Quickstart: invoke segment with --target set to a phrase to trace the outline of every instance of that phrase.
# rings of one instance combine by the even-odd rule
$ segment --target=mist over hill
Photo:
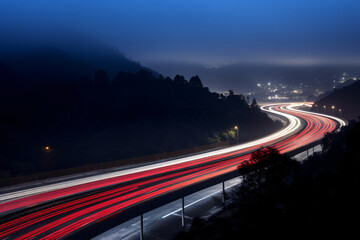
[[[0,163],[1,167],[0,178],[4,178],[39,172],[110,161],[139,156],[175,151],[208,144],[234,142],[235,134],[234,125],[238,126],[239,133],[237,137],[240,141],[247,141],[268,134],[281,128],[281,124],[273,121],[255,105],[249,106],[246,97],[238,95],[225,96],[211,91],[205,86],[197,75],[187,78],[177,75],[173,78],[163,76],[127,58],[116,49],[99,43],[86,37],[75,37],[67,35],[64,40],[57,34],[45,41],[30,41],[25,45],[9,41],[1,46],[0,63],[0,95],[2,115],[0,119]]]
[[[304,64],[299,65],[288,63],[277,64],[273,63],[238,63],[234,62],[220,65],[204,65],[190,62],[186,63],[182,62],[149,62],[146,64],[153,69],[160,72],[165,75],[171,76],[175,76],[176,73],[180,72],[186,77],[190,77],[195,74],[199,75],[207,86],[213,91],[221,92],[231,89],[238,93],[246,94],[249,92],[257,91],[257,83],[263,84],[268,82],[293,86],[308,85],[326,90],[332,88],[333,84],[333,80],[338,80],[345,71],[351,76],[360,77],[359,65],[323,64],[316,64],[312,65]]]
[[[136,72],[140,70],[151,70],[128,58],[119,49],[99,42],[89,36],[69,31],[51,31],[48,35],[44,35],[26,33],[8,36],[0,39],[0,70],[4,76],[12,77],[12,81],[21,82],[21,84],[29,84],[29,82],[54,81],[59,81],[80,80],[92,76],[94,72],[101,68],[107,72],[111,79],[120,71]],[[23,37],[28,41],[22,41]]]

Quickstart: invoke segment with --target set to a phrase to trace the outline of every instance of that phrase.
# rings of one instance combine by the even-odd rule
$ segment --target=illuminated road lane
[[[181,198],[172,202],[148,212],[143,215],[144,239],[173,239],[178,232],[184,230],[181,223],[182,215]],[[223,209],[222,196],[222,183],[221,183],[187,196],[184,200],[185,214],[185,225],[187,230],[190,226],[194,217],[209,217],[222,209]],[[117,226],[93,238],[93,240],[138,240],[140,224],[139,217],[136,217]],[[241,181],[240,177],[229,180],[225,184],[226,193],[229,193],[238,187]],[[231,199],[227,199],[228,202]]]
[[[0,195],[0,215],[7,211],[35,205],[44,202],[69,195],[87,191],[117,183],[153,175],[154,169],[157,174],[162,170],[165,172],[171,170],[174,166],[176,168],[189,162],[192,164],[197,163],[194,161],[202,162],[212,160],[216,160],[225,155],[223,154],[233,154],[233,152],[237,152],[250,151],[262,146],[270,145],[282,139],[290,136],[299,131],[301,127],[301,123],[299,119],[289,114],[282,112],[276,112],[269,107],[266,111],[276,113],[288,119],[289,123],[287,127],[275,133],[260,139],[243,144],[218,150],[192,156],[159,163],[151,164],[144,166],[93,176],[80,179],[42,186],[19,191],[12,192]],[[21,198],[20,200],[16,201],[11,200]],[[47,192],[51,192],[51,194],[46,194]],[[62,189],[68,189],[65,191]],[[28,197],[34,195],[34,197]]]
[[[338,125],[346,124],[339,119],[330,118],[325,116],[292,109],[303,104],[276,104],[278,105],[263,106],[262,109],[285,117],[290,121],[287,127],[276,133],[255,141],[233,147],[186,158],[174,160],[170,162],[160,163],[142,167],[142,171],[136,172],[131,168],[128,173],[121,173],[115,176],[107,176],[89,183],[77,185],[64,186],[55,190],[40,191],[35,195],[26,194],[17,196],[21,199],[13,200],[9,195],[3,196],[5,202],[0,205],[0,211],[4,213],[31,206],[50,200],[93,189],[101,189],[106,186],[117,184],[115,188],[106,188],[91,195],[68,201],[23,215],[10,221],[6,221],[0,225],[0,238],[10,237],[12,239],[27,239],[31,238],[42,239],[55,239],[63,237],[80,228],[95,222],[147,200],[207,179],[236,170],[237,166],[243,161],[249,159],[251,152],[262,146],[273,145],[283,153],[287,152],[322,138],[325,133],[336,130]]]

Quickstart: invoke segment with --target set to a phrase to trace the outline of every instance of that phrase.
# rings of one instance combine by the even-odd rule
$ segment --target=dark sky
[[[117,47],[129,57],[165,74],[175,74],[167,67],[169,63],[179,63],[178,72],[185,71],[182,67],[190,65],[209,67],[220,67],[228,65],[245,64],[306,65],[327,65],[331,64],[356,65],[360,64],[360,1],[355,0],[218,0],[70,0],[0,0],[0,26],[4,35],[15,35],[24,32],[47,34],[49,29],[69,29],[89,35],[103,42]]]

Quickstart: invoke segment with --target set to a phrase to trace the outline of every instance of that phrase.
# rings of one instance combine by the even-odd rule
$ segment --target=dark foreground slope
[[[279,155],[277,158],[278,164],[262,169],[257,170],[256,174],[249,173],[245,175],[243,185],[231,195],[233,202],[220,213],[207,219],[194,219],[191,229],[178,235],[177,240],[188,239],[223,239],[244,238],[257,239],[261,237],[268,239],[272,237],[283,239],[316,237],[321,239],[338,236],[344,239],[352,238],[358,234],[358,222],[357,217],[360,213],[359,200],[359,181],[360,155],[358,149],[358,137],[360,133],[360,122],[353,122],[340,133],[328,135],[324,140],[322,153],[311,157],[301,165],[286,157]]]

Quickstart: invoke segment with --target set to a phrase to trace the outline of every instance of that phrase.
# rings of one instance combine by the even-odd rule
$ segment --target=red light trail
[[[56,186],[52,188],[40,189],[31,195],[31,190],[19,192],[2,196],[2,202],[0,206],[0,214],[4,214],[0,226],[0,238],[23,239],[57,239],[65,237],[78,229],[106,218],[114,214],[119,214],[128,208],[138,205],[143,202],[196,183],[234,171],[240,163],[249,159],[251,152],[265,146],[271,145],[278,149],[282,154],[306,145],[322,138],[325,133],[334,131],[345,124],[342,120],[333,117],[297,110],[291,107],[303,104],[275,104],[261,107],[263,110],[286,117],[288,121],[288,126],[277,133],[249,143],[243,144],[223,150],[198,155],[189,159],[185,158],[181,161],[177,161],[173,163],[156,164],[142,170],[131,172],[127,174],[111,176],[90,182],[70,185]],[[61,198],[65,199],[56,205],[50,205],[37,211],[32,211],[15,218],[6,220],[7,214]],[[65,197],[97,189],[96,193],[67,201]],[[106,188],[113,185],[112,189]]]

